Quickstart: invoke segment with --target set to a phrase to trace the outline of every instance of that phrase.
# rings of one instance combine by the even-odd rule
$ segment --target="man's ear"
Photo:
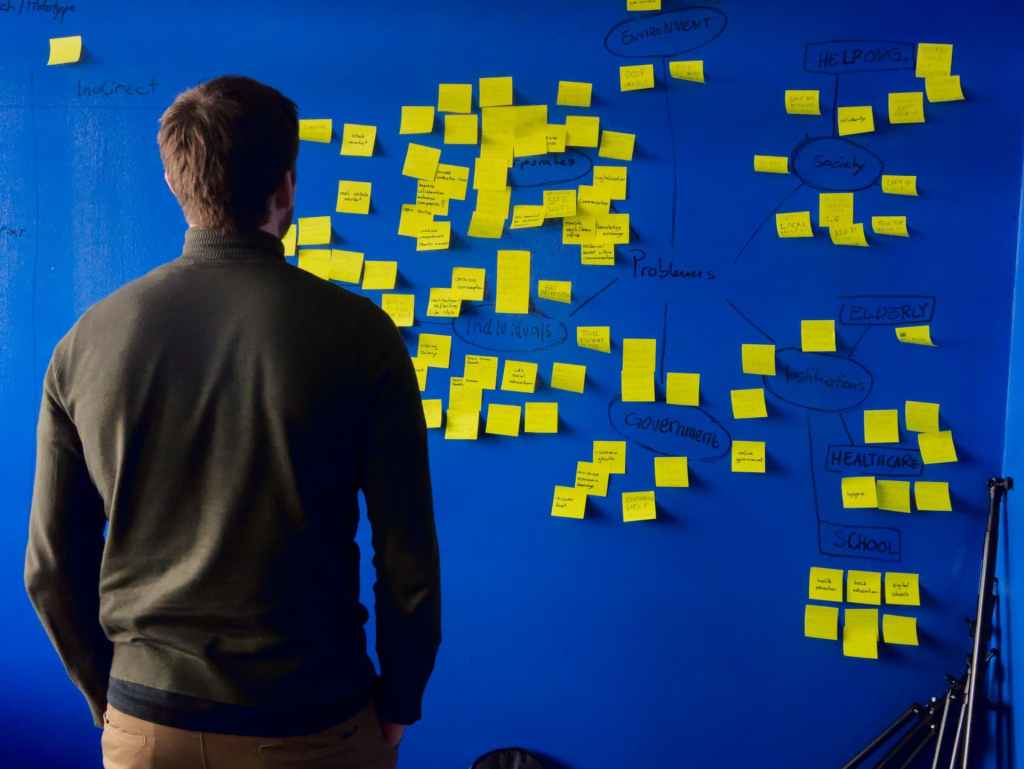
[[[280,209],[287,210],[293,207],[296,187],[296,177],[294,169],[289,169],[284,175],[280,184],[275,192],[275,206]]]

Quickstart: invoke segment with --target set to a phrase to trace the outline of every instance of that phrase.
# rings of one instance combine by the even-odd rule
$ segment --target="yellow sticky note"
[[[425,228],[434,223],[433,215],[430,211],[420,208],[413,204],[403,204],[401,211],[398,230],[398,234],[407,237],[418,237],[419,233]]]
[[[756,441],[733,440],[731,454],[731,471],[738,473],[766,473],[766,442]]]
[[[936,346],[931,338],[929,325],[921,325],[919,326],[895,327],[896,338],[902,343],[933,347]]]
[[[577,198],[576,190],[569,189],[565,190],[543,190],[543,210],[545,218],[558,218],[571,217],[576,214]]]
[[[598,153],[599,157],[624,161],[632,161],[635,144],[635,134],[605,130],[601,134],[600,145]]]
[[[463,300],[470,301],[482,301],[484,297],[486,274],[485,268],[453,267],[452,271],[451,288],[459,292]]]
[[[820,567],[811,567],[809,571],[809,580],[808,595],[809,599],[836,602],[843,602],[843,570],[839,569]]]
[[[804,637],[827,640],[838,640],[838,621],[839,611],[838,607],[821,606],[805,604],[804,631]]]
[[[580,185],[577,189],[577,203],[576,212],[578,216],[595,217],[607,216],[610,212],[611,199],[607,188],[593,185]]]
[[[851,224],[837,224],[830,227],[829,230],[830,239],[833,245],[844,246],[868,247],[863,223],[853,223]]]
[[[918,43],[916,57],[915,76],[921,78],[938,75],[950,75],[953,53],[953,44]]]
[[[667,487],[684,488],[689,487],[688,458],[684,456],[656,456],[654,460],[655,482],[656,487]]]
[[[474,213],[480,212],[499,219],[503,222],[508,218],[511,198],[511,188],[507,186],[500,189],[480,189],[476,191],[476,203]]]
[[[305,249],[299,252],[298,259],[298,267],[319,277],[325,280],[330,279],[331,264],[330,253],[330,249]]]
[[[368,182],[345,180],[340,180],[338,186],[336,211],[341,213],[362,214],[368,214],[370,210],[372,184]]]
[[[476,114],[447,114],[444,120],[444,144],[474,145],[478,143],[479,119]]]
[[[853,223],[854,207],[854,194],[850,192],[829,193],[821,192],[819,196],[819,204],[818,227],[830,227],[838,225],[847,225]]]
[[[628,11],[660,11],[662,6],[661,0],[626,0],[627,8]]]
[[[381,301],[381,307],[392,319],[397,327],[411,327],[414,323],[415,294],[383,294]]]
[[[331,217],[329,216],[304,217],[298,218],[298,246],[327,244],[331,242],[332,228]]]
[[[559,362],[553,362],[552,367],[550,383],[551,388],[578,393],[584,393],[586,374],[586,366],[582,365]]]
[[[346,156],[371,157],[374,152],[377,127],[373,125],[347,123],[343,124],[343,135],[340,154]]]
[[[958,459],[953,439],[952,431],[923,432],[918,434],[918,442],[923,464],[956,463]]]
[[[878,609],[856,609],[844,608],[843,644],[843,654],[848,657],[870,659],[877,659],[879,634],[878,629]]]
[[[657,340],[650,338],[627,338],[622,341],[623,357],[622,369],[645,369],[653,372],[656,367],[656,360]]]
[[[585,510],[587,494],[585,490],[576,488],[555,485],[550,516],[583,520],[585,516]]]
[[[560,106],[565,106],[589,108],[591,106],[592,92],[592,83],[587,82],[565,81],[559,81],[558,86],[556,103]]]
[[[481,238],[498,239],[502,237],[504,228],[504,218],[477,210],[473,212],[467,232],[468,236]]]
[[[599,146],[600,121],[599,117],[593,116],[567,115],[565,121],[565,130],[566,134],[565,145],[569,147],[586,147],[595,148]]]
[[[474,162],[473,190],[505,190],[507,186],[507,178],[508,166],[498,158],[488,157],[477,157]]]
[[[576,488],[584,491],[589,495],[605,497],[607,493],[609,474],[606,467],[586,461],[577,461],[575,483]]]
[[[813,238],[814,235],[811,224],[810,211],[782,212],[775,215],[776,230],[779,238]]]
[[[520,433],[521,407],[517,405],[492,404],[488,405],[485,433],[510,437],[518,437]]]
[[[621,372],[621,401],[626,402],[655,402],[655,396],[654,369],[623,368]]]
[[[362,286],[363,290],[393,290],[396,284],[398,265],[397,261],[385,260],[365,260],[364,265],[364,270]]]
[[[919,573],[885,572],[885,600],[887,604],[909,606],[920,606]]]
[[[741,347],[742,369],[743,373],[748,374],[772,376],[776,375],[775,344],[751,344],[743,343]]]
[[[565,125],[551,124],[545,125],[544,132],[547,152],[552,153],[561,153],[565,151],[567,139],[567,129]]]
[[[464,360],[464,381],[469,383],[478,385],[482,390],[496,390],[497,382],[498,358],[494,356],[467,354]]]
[[[448,368],[450,364],[450,358],[452,339],[450,335],[444,335],[424,333],[419,335],[417,354],[417,359],[429,366],[440,368]]]
[[[877,234],[904,237],[909,237],[909,233],[908,229],[906,216],[872,216],[871,219],[873,232]]]
[[[925,79],[925,89],[929,103],[935,103],[965,100],[962,88],[960,75],[953,76],[930,76]]]
[[[910,481],[878,480],[876,484],[878,503],[878,509],[886,511],[904,513],[910,513]]]
[[[924,93],[918,92],[889,92],[888,97],[888,114],[890,124],[917,124],[925,122],[923,103]]]
[[[417,182],[415,206],[418,210],[436,215],[448,215],[450,198],[442,187],[436,183],[436,176],[434,180],[418,179]]]
[[[612,201],[627,199],[627,186],[628,168],[620,166],[593,166],[593,184],[605,192]]]
[[[57,65],[75,63],[81,60],[82,46],[82,35],[49,38],[49,57],[46,65]]]
[[[582,348],[589,349],[601,352],[610,353],[611,349],[611,331],[610,326],[578,326],[576,330],[577,345]]]
[[[593,440],[592,460],[595,464],[605,467],[610,474],[626,474],[626,441],[615,441]]]
[[[666,403],[671,405],[694,406],[700,406],[700,373],[668,372],[666,379]]]
[[[914,485],[914,503],[919,511],[952,511],[952,507],[948,482],[916,481]]]
[[[351,284],[360,284],[364,257],[363,252],[333,249],[331,253],[331,272],[330,279]]]
[[[884,409],[882,410],[864,410],[863,414],[864,444],[900,443],[899,422],[899,415],[897,409]]]
[[[409,143],[403,166],[402,174],[413,178],[430,180],[434,179],[441,156],[441,150],[429,146],[413,143]]]
[[[912,196],[918,196],[917,185],[917,177],[913,175],[893,175],[883,174],[881,180],[882,192],[889,194]]]
[[[531,256],[529,251],[509,250],[499,250],[497,254],[497,280],[495,312],[507,314],[525,314],[529,312],[530,294],[530,262]]]
[[[533,362],[506,360],[504,366],[501,386],[501,390],[517,392],[530,393],[535,392],[538,364]]]
[[[821,115],[820,102],[820,90],[794,90],[786,89],[784,98],[786,113],[796,115]]]
[[[479,411],[448,408],[446,417],[445,440],[477,440],[479,429]]]
[[[801,320],[801,349],[805,352],[836,352],[835,324],[835,320]]]
[[[299,136],[300,140],[309,141],[320,143],[330,143],[333,131],[333,123],[332,119],[299,119]]]
[[[594,239],[599,242],[620,245],[630,243],[630,215],[626,213],[612,213],[607,215],[596,217],[594,221],[595,232]]]
[[[422,401],[426,426],[429,429],[433,429],[440,428],[442,423],[442,401],[439,399],[427,399]]]
[[[527,402],[525,406],[524,433],[553,434],[558,433],[558,402]]]
[[[919,642],[917,630],[917,617],[886,614],[882,615],[883,641],[888,644],[918,646]]]
[[[734,389],[730,392],[733,415],[734,419],[767,418],[767,412],[764,392],[764,388],[750,388],[748,389]]]
[[[472,109],[472,84],[452,83],[441,83],[438,87],[438,94],[437,111],[449,113],[470,113]]]
[[[580,243],[581,264],[589,266],[615,266],[615,245],[611,243]]]
[[[909,401],[905,402],[905,423],[908,431],[923,433],[939,433],[939,423],[940,403]]]
[[[880,572],[855,570],[851,569],[847,573],[847,602],[851,603],[881,605],[881,576]]]
[[[454,289],[445,287],[434,287],[430,289],[427,313],[427,317],[442,317],[455,318],[460,316],[462,298],[461,293]]]
[[[621,497],[623,518],[623,522],[634,522],[652,520],[656,520],[657,514],[655,491],[638,491],[636,492],[622,492]]]
[[[672,78],[699,83],[705,83],[704,60],[680,60],[680,61],[669,61],[669,73]]]
[[[544,205],[524,205],[514,205],[510,227],[512,229],[535,228],[543,225],[545,220]]]
[[[539,280],[537,284],[537,294],[538,298],[561,303],[571,304],[572,300],[572,281],[546,280]]]
[[[842,507],[852,509],[870,509],[878,507],[878,499],[876,485],[876,480],[874,476],[850,476],[841,478]]]
[[[874,132],[873,107],[869,105],[863,106],[838,107],[837,112],[838,132],[840,136],[860,134]]]
[[[434,106],[402,106],[399,133],[403,135],[420,134],[430,134],[433,130],[435,111]]]
[[[478,82],[479,92],[479,104],[480,108],[513,105],[513,80],[511,76],[503,76],[501,77],[481,77]]]
[[[754,154],[754,171],[761,173],[789,174],[788,156],[758,155]]]
[[[412,357],[411,359],[417,379],[420,392],[424,392],[427,387],[428,375],[430,367],[427,362],[421,360],[417,357]]]
[[[417,242],[416,251],[426,251],[445,250],[449,248],[451,232],[451,221],[435,221],[420,228],[416,237]]]
[[[655,81],[654,68],[653,64],[642,64],[638,65],[623,65],[619,67],[620,77],[620,91],[625,92],[640,90],[651,89],[655,87]]]
[[[282,239],[281,238],[284,249],[284,256],[296,256],[297,236],[297,226],[293,222],[289,227]]]
[[[482,388],[479,384],[466,381],[464,377],[450,376],[449,381],[449,408],[458,410],[479,412],[482,407]]]
[[[465,200],[467,190],[470,171],[468,167],[439,163],[436,169],[433,183],[437,188],[451,199],[460,200]]]

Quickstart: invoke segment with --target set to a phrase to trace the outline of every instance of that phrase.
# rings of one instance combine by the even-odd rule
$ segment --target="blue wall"
[[[299,161],[299,217],[332,213],[338,178],[374,181],[371,217],[333,216],[337,246],[400,262],[401,288],[417,294],[417,325],[406,335],[413,351],[420,331],[454,334],[452,374],[460,373],[464,353],[538,361],[543,383],[534,399],[560,402],[562,434],[456,443],[431,435],[444,579],[445,642],[425,704],[426,719],[411,730],[403,754],[407,767],[464,766],[485,750],[506,744],[527,745],[570,767],[737,766],[822,767],[838,765],[910,702],[941,692],[943,673],[959,671],[968,642],[962,619],[973,611],[987,478],[1003,467],[1007,364],[1021,181],[1019,15],[1016,4],[850,3],[711,3],[710,15],[721,35],[688,54],[679,37],[634,47],[649,56],[628,60],[604,37],[627,17],[622,2],[392,3],[340,10],[337,3],[276,4],[227,1],[215,5],[81,4],[59,21],[41,12],[0,11],[0,228],[0,279],[0,407],[5,427],[0,469],[4,535],[0,543],[0,619],[10,631],[0,677],[17,696],[0,698],[0,723],[16,727],[3,743],[26,765],[76,768],[96,759],[99,739],[21,592],[21,568],[33,462],[33,431],[41,376],[53,344],[90,303],[178,253],[183,224],[162,179],[154,139],[157,116],[178,91],[219,73],[240,72],[269,81],[296,99],[305,117],[333,117],[336,137],[331,145],[304,144]],[[472,202],[452,203],[452,250],[418,255],[412,242],[394,235],[400,203],[413,200],[415,185],[400,174],[407,139],[397,134],[400,104],[433,104],[438,82],[471,82],[486,75],[514,75],[517,104],[548,103],[552,123],[575,111],[553,106],[558,79],[592,81],[603,127],[638,134],[628,200],[616,207],[632,214],[632,239],[613,268],[582,267],[553,224],[486,242],[465,236]],[[905,399],[942,402],[942,423],[955,433],[960,463],[926,468],[920,477],[952,483],[954,512],[901,514],[843,509],[829,446],[860,444],[862,408],[901,408]],[[839,644],[801,637],[809,566],[921,572],[920,648],[884,647],[879,661],[844,659]],[[779,241],[771,226],[774,211],[816,210],[818,187],[861,184],[843,171],[774,176],[751,173],[752,154],[795,154],[801,145],[832,157],[848,152],[878,170],[919,175],[920,198],[883,196],[876,182],[856,194],[856,219],[906,213],[912,238],[869,237],[870,249],[834,248],[823,230],[808,241]],[[572,306],[536,300],[527,326],[554,340],[543,349],[486,329],[490,308],[474,308],[452,327],[422,318],[429,287],[446,285],[454,265],[487,267],[490,300],[497,247],[531,249],[536,278],[573,280]],[[836,318],[840,352],[825,357],[779,352],[794,368],[821,375],[812,385],[767,381],[769,419],[737,422],[729,410],[729,389],[763,385],[740,371],[739,344],[774,340],[780,348],[799,346],[799,320]],[[622,337],[657,337],[660,382],[668,370],[702,372],[703,411],[616,405]],[[968,101],[926,105],[926,125],[890,126],[885,94],[921,88],[909,67],[917,41],[953,42]],[[608,498],[591,501],[584,522],[549,518],[552,486],[572,483],[576,460],[589,458],[592,439],[628,439],[628,475],[612,479]],[[691,455],[692,488],[658,490],[659,522],[623,525],[618,493],[652,488],[655,452]],[[926,306],[938,349],[898,345],[891,320],[861,326],[855,307]],[[512,171],[513,203],[540,203],[541,189],[571,187],[596,157],[584,149],[562,179],[526,166]],[[831,136],[834,98],[841,105],[873,104],[877,131],[842,147],[804,140]],[[718,448],[646,434],[627,425],[626,411],[679,418],[716,435]],[[834,52],[878,48],[897,52],[892,70],[854,65],[815,72],[820,42]],[[733,475],[723,454],[732,439],[766,440],[770,471],[763,476]],[[378,152],[372,160],[338,157],[337,136],[344,121],[379,125]],[[45,68],[47,36],[84,33],[88,58],[76,67]],[[587,364],[587,394],[553,391],[545,385],[552,360]],[[706,60],[707,85],[664,80],[662,52]],[[822,117],[787,117],[782,106],[784,88],[821,89]],[[572,345],[575,325],[607,324],[617,345],[610,357]],[[655,62],[657,89],[620,94],[619,64]],[[117,81],[139,87],[142,95],[87,96],[81,87]],[[425,397],[447,398],[447,372],[432,371]],[[444,161],[470,165],[476,148],[444,146]],[[850,382],[858,396],[839,395],[820,378]],[[521,403],[531,398],[497,391],[484,402]],[[1020,451],[1012,440],[1005,449],[1009,473]],[[913,457],[914,437],[904,431],[901,446]],[[425,143],[441,147],[440,123]]]

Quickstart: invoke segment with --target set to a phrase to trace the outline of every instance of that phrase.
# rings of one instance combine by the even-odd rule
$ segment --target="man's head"
[[[281,237],[292,219],[295,187],[295,166],[298,150],[298,121],[296,105],[275,89],[245,77],[223,76],[202,84],[180,94],[162,116],[157,137],[166,181],[180,204],[190,226],[214,229],[224,232],[242,232],[263,229]]]

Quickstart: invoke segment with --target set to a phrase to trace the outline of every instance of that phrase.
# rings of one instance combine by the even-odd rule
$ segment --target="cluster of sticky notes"
[[[298,253],[298,267],[312,273],[325,280],[330,280],[354,284],[360,284],[362,275],[364,262],[364,253],[337,249],[304,249]]]
[[[846,476],[841,479],[841,494],[843,507],[850,509],[877,509],[890,512],[911,513],[911,482],[907,481],[875,478],[875,476]],[[913,486],[915,507],[920,511],[951,511],[952,507],[948,482],[928,481],[914,481]]]
[[[623,402],[655,402],[655,380],[657,340],[649,338],[627,338],[622,340],[621,397]]]
[[[551,510],[551,516],[584,519],[587,496],[605,497],[608,493],[609,475],[626,473],[626,441],[594,440],[591,459],[576,462],[574,487],[556,485]],[[623,500],[623,510],[625,514],[626,500],[624,495]]]
[[[917,49],[915,75],[925,80],[925,92],[930,103],[964,100],[964,96],[960,76],[952,74],[953,44],[919,43]]]
[[[854,194],[850,192],[839,192],[831,193],[821,192],[819,196],[819,208],[818,225],[829,230],[831,242],[835,245],[868,247],[865,235],[863,223],[854,222]]]

